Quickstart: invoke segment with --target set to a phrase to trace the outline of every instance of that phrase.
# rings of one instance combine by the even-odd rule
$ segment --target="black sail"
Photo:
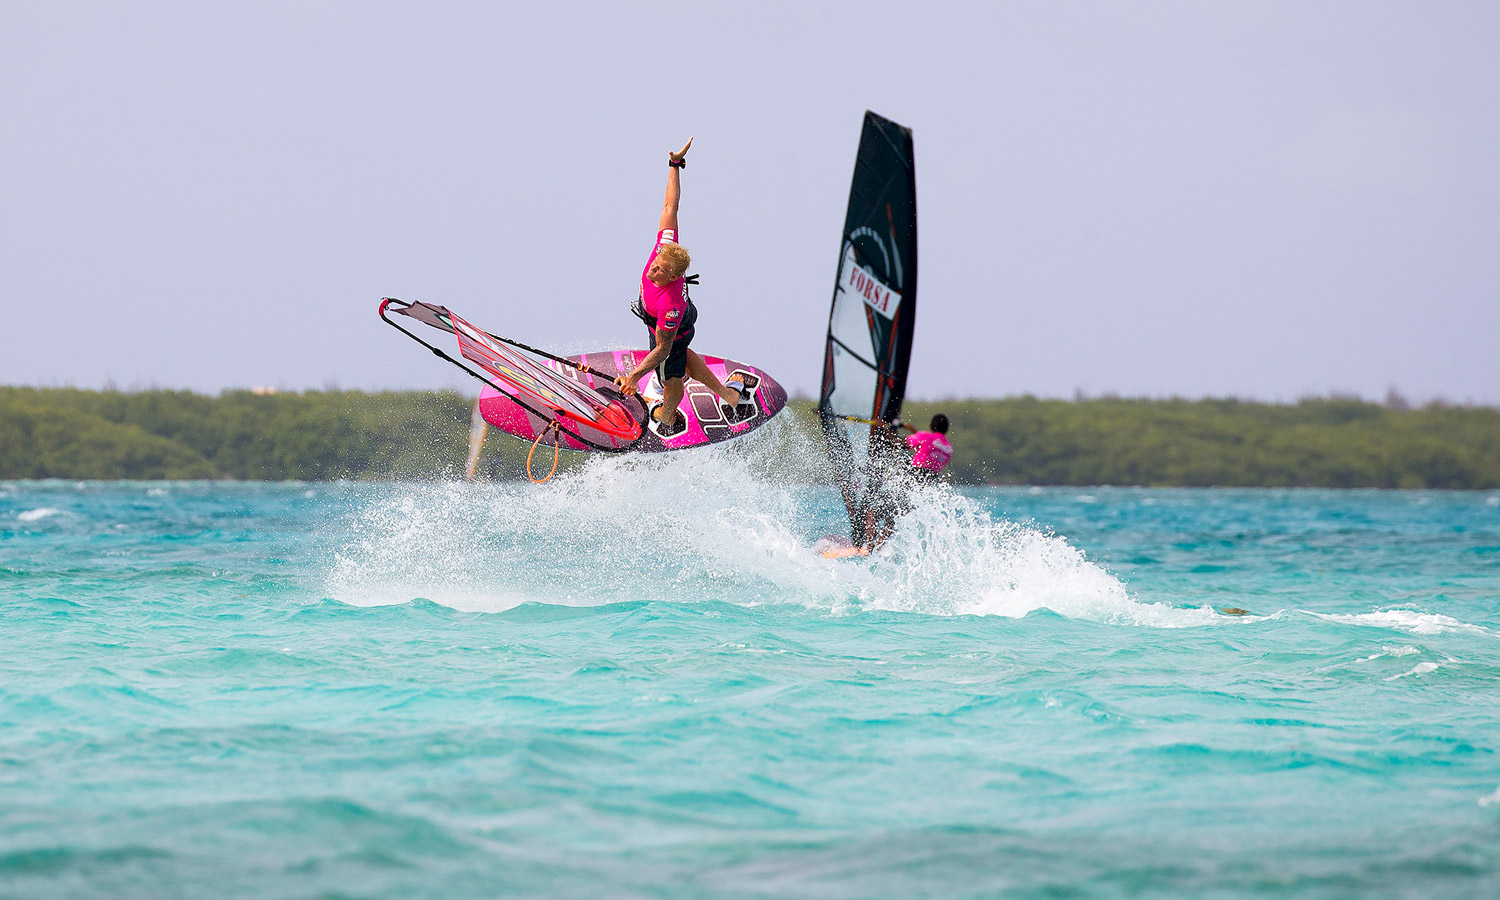
[[[853,175],[828,328],[819,410],[829,455],[849,514],[852,543],[867,544],[871,501],[895,462],[882,426],[898,418],[904,396],[915,320],[917,277],[917,233],[912,130],[867,111]]]

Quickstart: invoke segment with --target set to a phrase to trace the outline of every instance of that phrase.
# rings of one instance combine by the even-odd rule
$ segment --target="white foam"
[[[34,522],[54,516],[59,515],[61,511],[59,509],[48,507],[43,507],[24,511],[17,514],[17,519],[22,522]]]
[[[1364,626],[1394,629],[1413,634],[1430,635],[1453,631],[1474,631],[1488,634],[1488,629],[1466,623],[1445,615],[1420,612],[1408,609],[1387,609],[1363,614],[1312,614],[1329,621]]]
[[[1500,787],[1494,793],[1481,798],[1477,801],[1479,806],[1484,807],[1495,805],[1500,805]]]
[[[1391,676],[1385,679],[1387,681],[1392,681],[1407,677],[1426,674],[1435,671],[1439,668],[1439,664],[1432,662],[1420,662],[1409,671],[1397,675]]]
[[[1417,648],[1409,646],[1393,646],[1388,645],[1382,647],[1380,652],[1374,653],[1354,661],[1359,663],[1368,662],[1387,657],[1399,657],[1417,654],[1420,652]]]

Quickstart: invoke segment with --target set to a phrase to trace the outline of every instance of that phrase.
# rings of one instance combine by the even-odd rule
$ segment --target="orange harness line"
[[[527,458],[526,469],[528,477],[533,484],[542,484],[549,480],[554,475],[558,465],[560,450],[560,430],[559,423],[554,420],[548,424],[533,442]],[[532,475],[532,458],[536,448],[545,436],[554,429],[558,431],[554,436],[554,458],[551,469],[545,477],[539,480]]]

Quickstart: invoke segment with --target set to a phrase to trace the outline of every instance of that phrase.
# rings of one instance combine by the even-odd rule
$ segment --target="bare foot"
[[[672,410],[673,416],[669,421],[663,417],[663,408],[659,405],[652,409],[652,418],[667,431],[674,430],[677,424],[678,415],[676,410]]]

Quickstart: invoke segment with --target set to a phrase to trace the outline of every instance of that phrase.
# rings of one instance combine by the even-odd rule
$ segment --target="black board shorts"
[[[663,384],[674,378],[683,378],[686,372],[687,352],[694,335],[694,326],[697,315],[695,306],[690,302],[666,358],[657,366],[656,371],[659,382]],[[655,350],[657,345],[655,332],[648,324],[649,350]]]

